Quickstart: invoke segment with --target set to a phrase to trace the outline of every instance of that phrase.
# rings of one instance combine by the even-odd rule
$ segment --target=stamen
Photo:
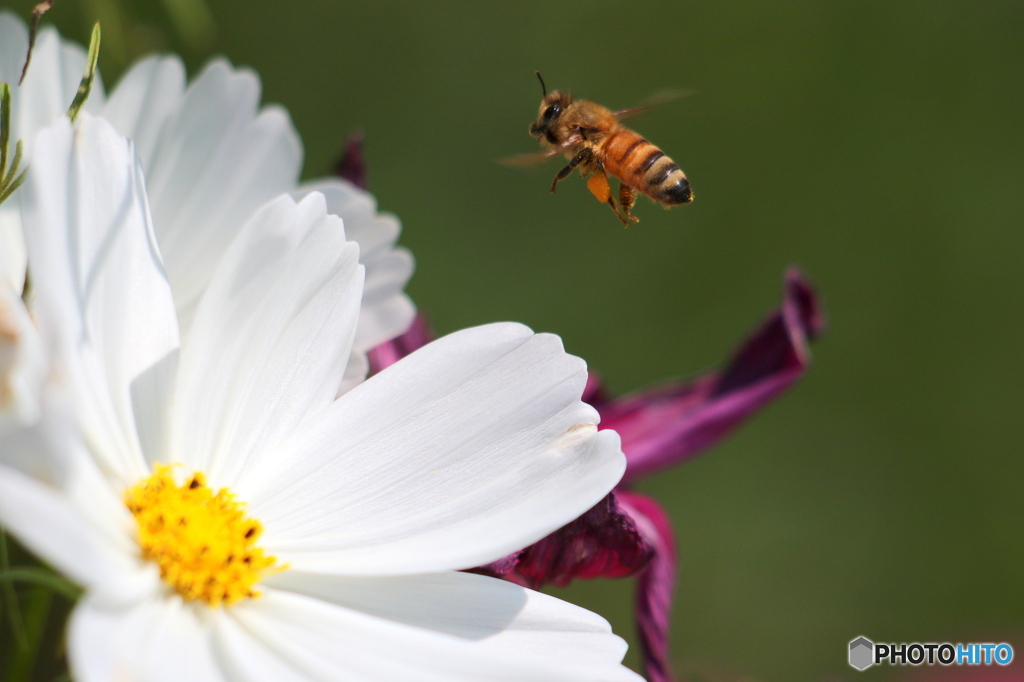
[[[214,607],[260,596],[254,587],[262,578],[286,568],[256,545],[262,533],[261,523],[244,515],[244,504],[225,488],[215,492],[207,486],[204,475],[197,471],[180,487],[175,481],[170,466],[156,464],[154,473],[126,492],[125,503],[138,522],[138,540],[144,557],[158,564],[162,578],[186,600],[202,600]]]

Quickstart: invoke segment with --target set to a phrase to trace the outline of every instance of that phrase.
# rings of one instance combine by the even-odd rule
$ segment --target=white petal
[[[41,382],[34,386],[32,405],[34,414],[31,421],[12,414],[0,415],[0,466],[12,467],[40,481],[57,486],[64,484],[68,467],[68,459],[78,435],[74,413],[64,395],[53,386],[45,386]]]
[[[361,259],[365,263],[367,259],[373,259],[378,252],[386,252],[393,247],[400,233],[400,225],[393,216],[377,214],[377,206],[373,195],[344,180],[336,178],[323,178],[311,182],[305,183],[294,192],[297,198],[313,192],[318,192],[324,195],[327,202],[328,211],[342,218],[346,224],[346,232],[350,240],[360,243]]]
[[[347,238],[360,244],[360,261],[366,268],[366,280],[354,350],[364,352],[405,332],[415,316],[415,307],[403,291],[414,269],[413,256],[406,250],[395,246],[401,227],[393,216],[376,214],[376,204],[372,195],[342,180],[325,179],[304,185],[293,194],[300,197],[314,190],[323,193],[327,201],[327,211],[344,219]]]
[[[4,275],[3,254],[0,254],[0,434],[15,425],[31,424],[39,418],[41,394],[47,368],[46,355],[42,340],[18,292]]]
[[[125,551],[130,539],[124,532],[118,537],[118,523],[107,523],[105,528],[98,527],[68,498],[57,489],[5,466],[0,466],[0,524],[10,531],[29,549],[73,580],[90,590],[100,599],[108,603],[124,603],[153,590],[159,578],[152,567],[141,564],[133,554]],[[89,486],[92,496],[105,494],[101,487]],[[85,453],[74,452],[68,456],[85,458]],[[127,509],[122,506],[123,515],[128,515]],[[102,506],[103,500],[95,500]]]
[[[619,680],[637,682],[641,679],[618,664],[625,647],[601,619],[557,600],[478,576],[430,576],[404,579],[379,580],[342,586],[342,578],[333,583],[307,584],[315,599],[273,588],[258,599],[217,614],[218,643],[224,642],[222,657],[242,668],[247,660],[269,660],[268,651],[296,672],[282,679],[443,682],[494,681],[517,682]],[[374,592],[357,596],[360,587]],[[396,602],[408,598],[408,609]],[[381,590],[396,589],[394,596]],[[348,608],[349,598],[358,605]],[[321,598],[338,601],[339,606]]]
[[[325,412],[311,417],[265,466],[247,473],[236,489],[267,529],[262,541],[268,551],[299,570],[352,574],[402,574],[466,568],[490,562],[533,542],[585,512],[618,482],[626,465],[616,433],[596,433],[597,413],[579,400],[587,376],[584,362],[563,352],[560,339],[514,324],[497,324],[458,332],[426,346],[342,396]]]
[[[27,51],[28,39],[27,27],[24,22],[19,16],[8,10],[0,10],[0,81],[9,84],[17,84],[19,79]]]
[[[211,485],[231,485],[241,469],[255,465],[309,413],[329,406],[342,379],[355,330],[364,269],[358,265],[358,246],[346,240],[340,219],[327,215],[322,195],[312,194],[299,204],[286,195],[257,212],[228,251],[200,306],[192,332],[184,344],[175,411],[175,454],[186,464],[208,472]]]
[[[182,337],[186,336],[192,315],[223,254],[250,214],[262,204],[295,186],[301,163],[301,145],[285,110],[271,106],[258,111],[260,88],[258,79],[251,71],[235,71],[224,61],[213,61],[189,87],[176,112],[168,119],[152,158],[143,158],[155,227],[180,314]]]
[[[368,350],[407,331],[416,313],[415,307],[403,291],[414,267],[412,256],[406,249],[396,248],[367,264],[367,279],[357,338],[357,348]]]
[[[364,381],[366,378],[370,369],[369,360],[366,353],[353,348],[346,365],[345,371],[337,395],[339,396],[347,392]]]
[[[177,109],[184,95],[185,83],[185,68],[179,57],[173,55],[148,57],[137,62],[119,82],[107,101],[102,114],[121,134],[133,140],[138,155],[143,161],[143,167],[149,172],[146,162],[153,159],[160,134],[171,116]]]
[[[266,582],[276,589],[302,594],[380,618],[469,640],[488,642],[488,647],[497,652],[506,647],[523,654],[539,653],[539,658],[594,660],[619,663],[626,650],[626,642],[612,634],[609,623],[598,615],[569,603],[506,581],[469,573],[453,572],[407,576],[367,577],[333,576],[288,570],[274,576]]]
[[[283,656],[278,653],[278,647],[265,644],[258,635],[250,632],[227,614],[218,613],[213,615],[214,627],[215,654],[225,677],[230,682],[312,682],[315,678],[307,674],[301,666],[295,665],[287,655]],[[337,677],[336,680],[345,680],[345,677]]]
[[[21,205],[21,197],[24,191],[20,188],[6,201],[0,205],[0,251],[7,264],[3,277],[14,291],[20,295],[24,285],[27,261],[27,256],[22,226]]]
[[[107,608],[87,598],[76,607],[70,619],[68,645],[71,672],[76,682],[220,682],[226,679],[220,672],[211,652],[212,634],[200,611],[184,604],[178,597],[157,596],[128,608]]]
[[[115,132],[109,123],[83,113],[74,132],[66,118],[40,134],[25,188],[25,217],[33,229],[27,234],[40,328],[64,339],[63,360],[72,375],[85,432],[110,471],[126,484],[135,482],[147,472],[139,446],[160,443],[177,346],[177,333],[173,302],[151,229],[142,175],[129,142]]]
[[[376,203],[372,195],[341,179],[324,179],[302,185],[292,196],[301,197],[314,191],[321,192],[326,198],[328,212],[343,218],[347,237],[360,245],[360,261],[367,269],[358,325],[352,353],[337,395],[346,393],[365,379],[369,367],[366,351],[407,331],[415,315],[415,307],[403,290],[414,268],[412,255],[406,250],[395,246],[401,227],[393,216],[376,214]]]

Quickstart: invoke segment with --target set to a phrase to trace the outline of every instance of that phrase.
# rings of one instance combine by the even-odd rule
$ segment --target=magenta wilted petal
[[[601,428],[615,429],[622,438],[622,446],[628,462],[623,484],[662,468],[684,461],[721,440],[750,416],[790,387],[806,370],[810,358],[808,345],[824,328],[824,317],[815,291],[798,270],[792,269],[786,274],[783,303],[740,348],[724,371],[710,373],[690,382],[674,382],[638,392],[620,399],[601,401],[599,389],[592,389],[596,400],[590,401],[601,413]]]
[[[473,571],[497,577],[502,577],[535,589],[550,584],[566,586],[575,578],[614,578],[628,576],[642,569],[650,559],[652,551],[631,517],[617,502],[615,493],[611,493],[582,516],[525,549]]]
[[[363,135],[359,133],[353,133],[346,142],[342,155],[335,164],[334,171],[335,175],[344,179],[362,189],[367,189],[367,174],[363,151]]]
[[[590,369],[581,400],[597,408],[608,401],[605,395],[600,377],[596,372]]]
[[[498,560],[482,566],[470,569],[465,569],[469,572],[498,578],[502,578],[521,585],[526,586],[526,582],[517,576],[515,569],[522,555],[525,550],[520,550]]]
[[[390,366],[433,340],[435,336],[424,314],[418,312],[409,329],[402,335],[375,347],[367,353],[370,366],[371,374],[375,374]]]
[[[672,530],[668,516],[660,504],[653,499],[633,492],[621,490],[617,493],[621,510],[630,516],[651,552],[651,559],[647,566],[638,576],[635,597],[635,617],[641,648],[645,675],[650,682],[670,682],[673,678],[669,657],[668,632],[674,593],[677,562]]]

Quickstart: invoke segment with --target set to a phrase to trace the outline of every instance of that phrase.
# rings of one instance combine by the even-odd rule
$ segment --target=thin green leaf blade
[[[74,122],[89,96],[95,77],[101,38],[100,25],[97,21],[93,28],[89,45],[85,70],[76,95],[68,111],[69,118]]]

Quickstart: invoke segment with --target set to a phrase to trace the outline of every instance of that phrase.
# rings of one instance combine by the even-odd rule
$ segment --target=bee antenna
[[[536,76],[537,76],[540,81],[542,88],[543,95],[545,98],[547,93],[546,90],[546,86],[542,77],[539,71],[535,71]]]

